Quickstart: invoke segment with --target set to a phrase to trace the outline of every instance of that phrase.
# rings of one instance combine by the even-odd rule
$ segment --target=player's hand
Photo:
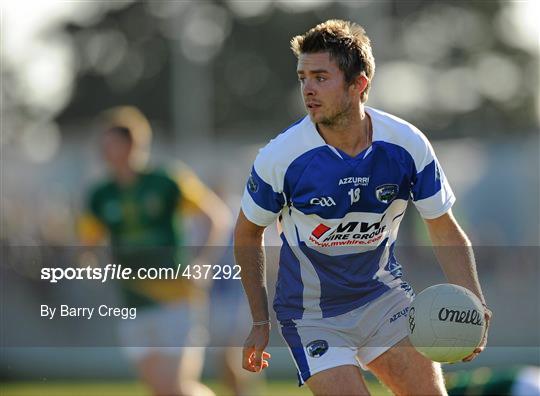
[[[269,363],[267,359],[271,358],[270,354],[264,351],[269,341],[270,324],[253,326],[251,331],[244,344],[243,353],[243,358],[242,367],[246,370],[252,372],[260,372],[267,367],[268,367]]]
[[[481,342],[477,348],[473,351],[473,353],[466,357],[461,361],[465,362],[469,362],[476,358],[485,348],[487,343],[488,331],[490,323],[492,316],[492,312],[488,307],[484,305],[484,310],[485,330],[484,335]]]

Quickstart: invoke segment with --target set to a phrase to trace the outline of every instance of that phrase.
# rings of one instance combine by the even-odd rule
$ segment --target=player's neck
[[[132,184],[136,181],[138,174],[131,166],[127,165],[127,166],[120,167],[113,170],[113,175],[115,180],[119,185],[124,187]]]
[[[331,126],[327,125],[317,124],[317,129],[327,144],[337,148],[352,157],[354,157],[371,145],[372,137],[372,130],[370,117],[364,110],[361,104],[357,112],[356,110],[340,123]]]

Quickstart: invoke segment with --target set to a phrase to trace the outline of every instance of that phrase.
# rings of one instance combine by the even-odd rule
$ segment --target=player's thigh
[[[364,395],[370,395],[360,370],[358,366],[354,365],[344,365],[321,371],[311,376],[306,382],[307,385],[313,394],[317,396],[330,395],[337,395],[341,396],[348,395],[353,395],[357,396]]]
[[[447,394],[444,384],[444,380],[440,364],[433,362],[422,355],[414,348],[407,337],[406,337],[367,365],[367,368],[394,393],[398,395],[445,395]]]

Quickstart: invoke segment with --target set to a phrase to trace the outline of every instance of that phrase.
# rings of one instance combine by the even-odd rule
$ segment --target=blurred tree
[[[58,117],[60,122],[91,117],[103,110],[119,104],[130,104],[139,107],[149,118],[161,120],[165,124],[171,124],[171,109],[169,105],[171,94],[170,46],[168,40],[159,32],[157,20],[150,15],[144,3],[136,2],[125,8],[110,11],[92,25],[84,26],[69,24],[65,28],[75,42],[76,59],[78,59],[78,70],[76,86],[70,103]]]
[[[377,63],[377,71],[369,104],[400,115],[428,131],[432,138],[525,133],[536,130],[538,123],[538,42],[523,40],[521,34],[536,35],[538,28],[520,21],[534,11],[534,2],[519,3],[499,1],[425,1],[356,2],[339,1],[294,3],[271,1],[249,4],[243,2],[210,0],[203,2],[132,2],[104,11],[94,19],[68,22],[61,29],[69,38],[76,73],[71,98],[57,117],[60,123],[85,119],[108,107],[119,104],[133,104],[142,109],[151,119],[160,121],[171,134],[181,128],[182,117],[207,117],[200,125],[210,125],[210,136],[229,137],[236,136],[255,141],[270,137],[304,114],[294,71],[295,59],[288,47],[291,36],[301,33],[318,22],[333,17],[349,18],[363,24],[372,37]],[[18,111],[20,119],[32,117],[36,110],[26,105],[18,105],[17,66],[7,62],[2,71],[4,103],[3,114]],[[194,83],[185,92],[181,89],[186,81]],[[183,53],[181,62],[172,54]]]

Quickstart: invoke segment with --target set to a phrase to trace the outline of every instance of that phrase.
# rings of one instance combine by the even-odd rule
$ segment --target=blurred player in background
[[[227,240],[231,217],[227,206],[186,167],[177,170],[173,177],[162,170],[146,168],[151,137],[151,129],[146,117],[134,107],[119,107],[106,112],[103,119],[105,125],[101,137],[101,152],[110,172],[109,177],[92,189],[88,201],[88,212],[80,222],[80,231],[83,241],[89,245],[95,245],[108,234],[114,262],[135,269],[143,267],[175,267],[179,264],[211,264],[215,258],[211,246],[223,246]],[[212,391],[199,382],[203,361],[207,314],[207,290],[204,280],[200,283],[182,277],[172,280],[147,280],[137,279],[119,282],[125,306],[138,308],[136,320],[122,321],[119,330],[121,342],[127,354],[136,364],[140,377],[151,389],[155,395],[211,395]],[[185,240],[181,230],[182,220],[187,212],[196,212],[206,216],[210,225],[206,240],[195,259],[190,262],[184,247]]]
[[[485,305],[469,240],[452,215],[451,208],[456,200],[428,139],[414,126],[390,114],[365,106],[375,69],[370,41],[362,27],[348,21],[330,20],[291,40],[292,49],[298,59],[297,72],[305,106],[309,115],[296,122],[259,152],[246,187],[235,233],[235,255],[242,268],[242,281],[251,307],[253,326],[244,346],[243,368],[256,373],[268,365],[266,350],[270,327],[265,276],[265,259],[262,241],[265,228],[277,219],[282,229],[282,246],[274,306],[284,339],[288,344],[297,367],[300,384],[306,383],[314,394],[352,395],[369,394],[359,366],[370,371],[395,394],[417,394],[444,395],[446,391],[440,365],[429,360],[414,349],[407,337],[406,314],[413,295],[411,287],[402,280],[402,270],[393,253],[399,225],[410,198],[425,221],[437,258],[449,282],[464,286],[476,294]],[[471,360],[483,350],[487,341],[487,332],[481,344],[466,360]],[[492,313],[485,306],[485,318],[488,322]]]
[[[242,345],[251,321],[247,302],[240,280],[222,278],[213,280],[210,296],[210,342],[216,353],[216,362],[223,384],[236,396],[253,396],[264,393],[264,378],[260,376],[255,376],[245,371],[239,364],[242,354]],[[233,212],[237,214],[239,210],[239,198],[238,194],[228,192],[225,183],[217,186],[212,186],[214,190]],[[232,246],[232,235],[233,227],[231,227],[230,239],[223,256],[219,262],[220,266],[234,265],[234,256]]]

